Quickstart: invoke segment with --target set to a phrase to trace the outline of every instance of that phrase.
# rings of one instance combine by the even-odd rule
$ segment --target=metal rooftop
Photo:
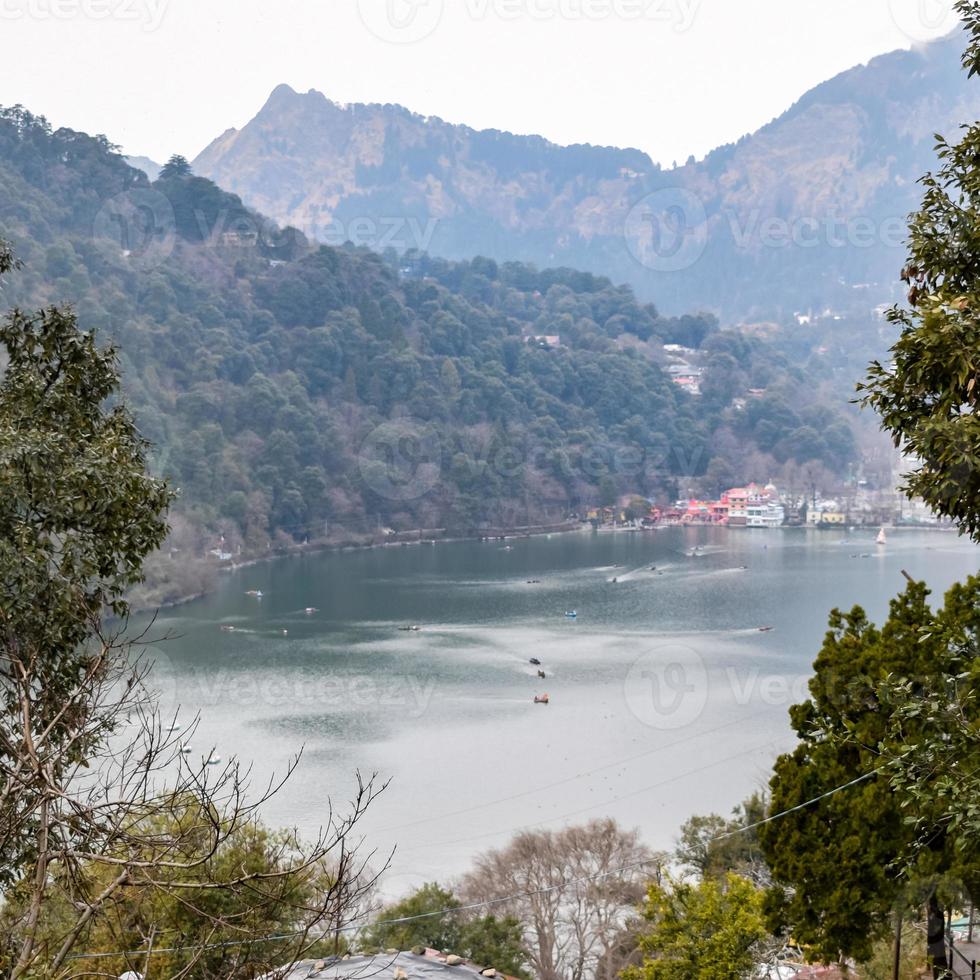
[[[441,980],[450,980],[454,977],[465,978],[494,977],[505,980],[505,975],[491,969],[479,967],[461,960],[455,956],[446,956],[434,950],[426,950],[424,954],[408,952],[387,953],[322,960],[309,960],[298,963],[288,973],[272,975],[281,980],[426,980],[437,977]]]

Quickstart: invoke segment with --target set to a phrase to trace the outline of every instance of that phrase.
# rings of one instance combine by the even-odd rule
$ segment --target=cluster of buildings
[[[910,500],[898,491],[870,491],[859,486],[846,489],[839,498],[825,498],[813,492],[805,496],[790,494],[784,495],[771,483],[764,486],[751,483],[746,486],[727,490],[716,500],[691,498],[679,500],[667,507],[652,507],[640,518],[636,517],[638,498],[632,498],[630,507],[595,509],[588,514],[588,519],[598,526],[617,525],[650,529],[660,525],[721,525],[730,527],[771,528],[785,525],[832,529],[836,528],[897,526],[942,527],[944,522],[935,516],[922,500]]]
[[[768,528],[782,526],[786,520],[786,511],[776,487],[771,484],[761,487],[753,483],[741,488],[735,488],[725,491],[718,500],[699,500],[693,499],[677,501],[674,506],[661,514],[660,519],[665,523],[688,524],[716,524],[738,527]]]

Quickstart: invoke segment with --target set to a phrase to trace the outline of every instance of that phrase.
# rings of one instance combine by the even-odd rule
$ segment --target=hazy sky
[[[954,24],[951,0],[0,0],[0,104],[21,103],[57,124],[106,135],[130,152],[162,160],[175,151],[192,157],[226,128],[246,124],[279,82],[302,91],[314,87],[336,101],[393,102],[455,122],[543,135],[553,140],[639,147],[664,164],[697,155],[765,124],[817,82],[878,54],[947,32]]]

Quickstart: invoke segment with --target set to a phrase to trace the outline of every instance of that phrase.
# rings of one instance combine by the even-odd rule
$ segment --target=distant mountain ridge
[[[162,168],[162,165],[145,156],[128,156],[124,158],[130,166],[145,173],[151,181],[156,180]]]
[[[663,170],[640,150],[579,145],[562,147],[541,138],[455,125],[393,105],[339,105],[314,90],[302,95],[280,84],[253,120],[216,138],[194,161],[194,169],[240,195],[248,205],[333,245],[347,239],[376,248],[419,249],[454,259],[477,255],[583,268],[627,283],[671,313],[703,306],[733,320],[788,317],[793,311],[828,308],[862,312],[896,297],[905,217],[918,202],[917,178],[934,165],[933,136],[980,116],[980,84],[968,81],[959,64],[959,34],[907,51],[892,52],[843,73],[809,91],[777,119],[755,133],[676,170]]]

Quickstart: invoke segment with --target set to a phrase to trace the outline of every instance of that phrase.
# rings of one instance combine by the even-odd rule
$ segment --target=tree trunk
[[[928,913],[927,921],[928,935],[928,954],[934,980],[946,980],[951,976],[947,954],[945,931],[945,921],[944,910],[935,892],[929,898],[927,909]]]
[[[897,915],[894,949],[894,961],[893,980],[901,980],[900,974],[901,972],[901,959],[903,915],[901,909]]]

